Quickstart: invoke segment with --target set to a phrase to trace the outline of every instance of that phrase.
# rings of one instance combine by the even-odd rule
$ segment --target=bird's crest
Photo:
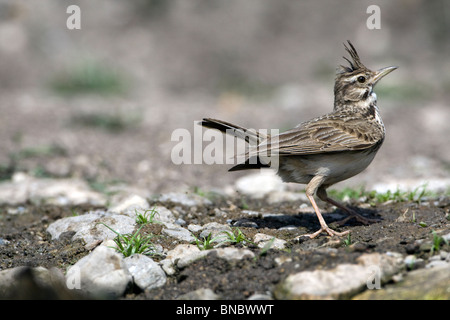
[[[360,60],[359,56],[355,48],[349,40],[347,40],[349,47],[344,43],[344,46],[346,50],[350,55],[353,61],[352,61],[345,57],[342,57],[351,65],[349,66],[345,66],[341,65],[340,67],[342,67],[338,71],[338,73],[351,73],[357,70],[366,69],[367,69],[362,63]]]

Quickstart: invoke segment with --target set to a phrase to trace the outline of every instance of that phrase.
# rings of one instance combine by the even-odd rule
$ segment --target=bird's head
[[[355,105],[367,106],[376,102],[376,95],[373,91],[374,86],[378,83],[379,80],[397,68],[398,67],[387,67],[374,71],[371,70],[364,66],[361,61],[356,50],[350,41],[348,41],[349,47],[344,44],[346,51],[350,54],[351,60],[345,57],[344,58],[351,66],[341,66],[337,73],[334,90],[335,96],[335,108],[336,108],[350,104]]]

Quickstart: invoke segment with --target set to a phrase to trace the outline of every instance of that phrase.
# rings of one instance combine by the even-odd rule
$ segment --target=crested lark
[[[314,119],[301,123],[293,129],[275,136],[267,135],[253,131],[219,120],[206,118],[201,122],[202,126],[219,130],[241,138],[245,138],[247,142],[257,141],[257,147],[248,149],[243,162],[231,168],[230,171],[270,167],[270,162],[264,156],[277,157],[278,165],[278,174],[284,182],[292,182],[306,184],[306,194],[312,205],[320,223],[321,228],[317,231],[306,236],[313,238],[324,232],[330,235],[342,236],[350,232],[338,232],[328,227],[314,199],[315,194],[322,200],[328,202],[345,211],[349,214],[345,221],[353,217],[365,224],[373,220],[367,219],[340,203],[328,197],[326,190],[329,186],[349,178],[361,172],[371,163],[382,144],[385,136],[385,129],[377,105],[377,97],[373,90],[378,81],[398,67],[388,67],[373,71],[363,65],[353,45],[348,41],[349,46],[343,45],[352,59],[343,58],[348,62],[350,66],[342,66],[337,73],[334,90],[335,97],[334,108],[332,112]]]

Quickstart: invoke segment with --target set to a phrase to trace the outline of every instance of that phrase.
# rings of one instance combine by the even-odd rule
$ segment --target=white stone
[[[145,210],[150,209],[148,202],[146,199],[138,195],[132,195],[112,205],[109,209],[109,211],[117,213],[121,213],[126,214],[132,217],[136,217],[136,211],[139,213],[143,213]]]
[[[280,191],[284,191],[285,187],[281,179],[277,176],[273,170],[261,170],[260,172],[253,174],[248,175],[241,178],[237,180],[235,184],[235,188],[241,193],[251,196],[255,198],[261,198],[270,193]]]
[[[211,222],[204,225],[203,226],[201,230],[202,230],[200,234],[200,238],[206,238],[211,232],[211,239],[216,237],[222,235],[225,237],[227,235],[223,232],[231,232],[232,230],[230,226],[223,224],[222,224],[215,222]]]
[[[220,298],[221,297],[214,293],[211,289],[207,288],[201,288],[194,291],[189,292],[179,296],[177,299],[180,300],[219,300]]]
[[[195,206],[206,205],[210,205],[213,203],[208,199],[200,196],[196,194],[176,193],[165,193],[167,194],[162,194],[158,199],[159,201],[164,202],[170,202],[179,204],[184,205],[190,207]]]
[[[134,283],[142,290],[150,290],[156,288],[162,287],[166,282],[167,278],[165,273],[158,264],[151,259],[151,258],[141,254],[135,254],[124,259],[125,266],[126,266],[130,274],[132,275]]]
[[[117,232],[123,234],[125,234],[133,232],[135,227],[135,220],[127,216],[107,213],[103,211],[94,211],[82,215],[63,218],[56,221],[49,225],[47,231],[52,237],[52,239],[58,239],[63,232],[74,231],[75,233],[72,239],[83,239],[88,246],[96,242],[108,239],[114,239],[117,235],[101,223],[105,224]]]
[[[307,198],[305,193],[294,192],[284,191],[275,191],[269,193],[267,199],[268,203],[272,204],[282,202],[305,201],[308,201],[308,198]]]
[[[176,271],[175,267],[179,260],[186,256],[193,256],[199,253],[200,249],[196,245],[188,244],[179,244],[173,249],[167,252],[166,258],[160,262],[163,269],[168,275],[173,275]]]
[[[218,248],[210,250],[208,250],[208,254],[215,252],[219,258],[226,260],[230,262],[236,262],[245,258],[254,258],[255,254],[251,251],[248,249],[244,249],[229,247],[225,247],[227,248]]]
[[[157,223],[160,222],[164,224],[167,223],[171,223],[171,224],[175,223],[176,219],[172,211],[163,206],[157,206],[153,208],[152,207],[152,211],[154,209],[157,213],[155,216],[155,220]]]
[[[269,235],[261,233],[257,233],[254,237],[254,242],[259,248],[263,248],[271,242],[272,242],[270,246],[271,249],[276,249],[280,250],[285,248],[287,243],[285,240],[279,239]]]
[[[72,205],[88,204],[102,206],[106,205],[107,198],[102,194],[91,190],[85,181],[78,179],[40,179],[32,177],[22,173],[16,173],[11,181],[4,182],[0,184],[0,204],[15,205],[29,201],[37,204]]]
[[[116,298],[122,296],[132,280],[132,278],[123,260],[123,256],[117,253],[112,249],[105,246],[98,246],[93,252],[79,260],[77,263],[68,269],[66,277],[68,282],[76,282],[78,276],[79,279],[80,290],[94,297],[103,298]]]
[[[195,238],[190,231],[178,225],[174,224],[166,223],[164,228],[163,228],[161,232],[166,235],[172,237],[181,241],[190,242],[196,241],[195,240]]]
[[[374,253],[375,254],[365,254],[358,258],[358,264],[341,264],[332,269],[326,270],[305,271],[294,274],[288,276],[275,293],[278,299],[331,299],[348,298],[362,290],[372,285],[376,285],[378,280],[380,285],[384,282],[390,279],[403,268],[403,259],[398,256]]]

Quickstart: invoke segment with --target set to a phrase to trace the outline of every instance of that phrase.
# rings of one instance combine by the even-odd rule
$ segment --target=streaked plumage
[[[324,231],[331,235],[342,235],[349,232],[339,233],[329,228],[323,219],[314,199],[314,193],[322,200],[329,202],[347,211],[351,216],[366,224],[369,220],[331,199],[326,195],[326,188],[333,184],[351,177],[359,173],[369,165],[383,142],[385,135],[385,129],[378,110],[376,94],[372,91],[375,84],[385,75],[396,69],[396,67],[383,68],[377,71],[371,71],[362,64],[353,45],[348,41],[349,47],[344,45],[352,60],[345,58],[351,66],[342,66],[336,76],[334,93],[335,97],[333,112],[302,123],[292,129],[276,136],[263,135],[220,120],[206,118],[201,122],[202,126],[219,130],[243,138],[253,146],[245,156],[243,161],[229,170],[231,171],[260,168],[270,166],[269,159],[278,161],[278,175],[286,182],[291,182],[307,184],[306,193],[314,208],[321,224],[321,229],[309,236],[314,237]]]

